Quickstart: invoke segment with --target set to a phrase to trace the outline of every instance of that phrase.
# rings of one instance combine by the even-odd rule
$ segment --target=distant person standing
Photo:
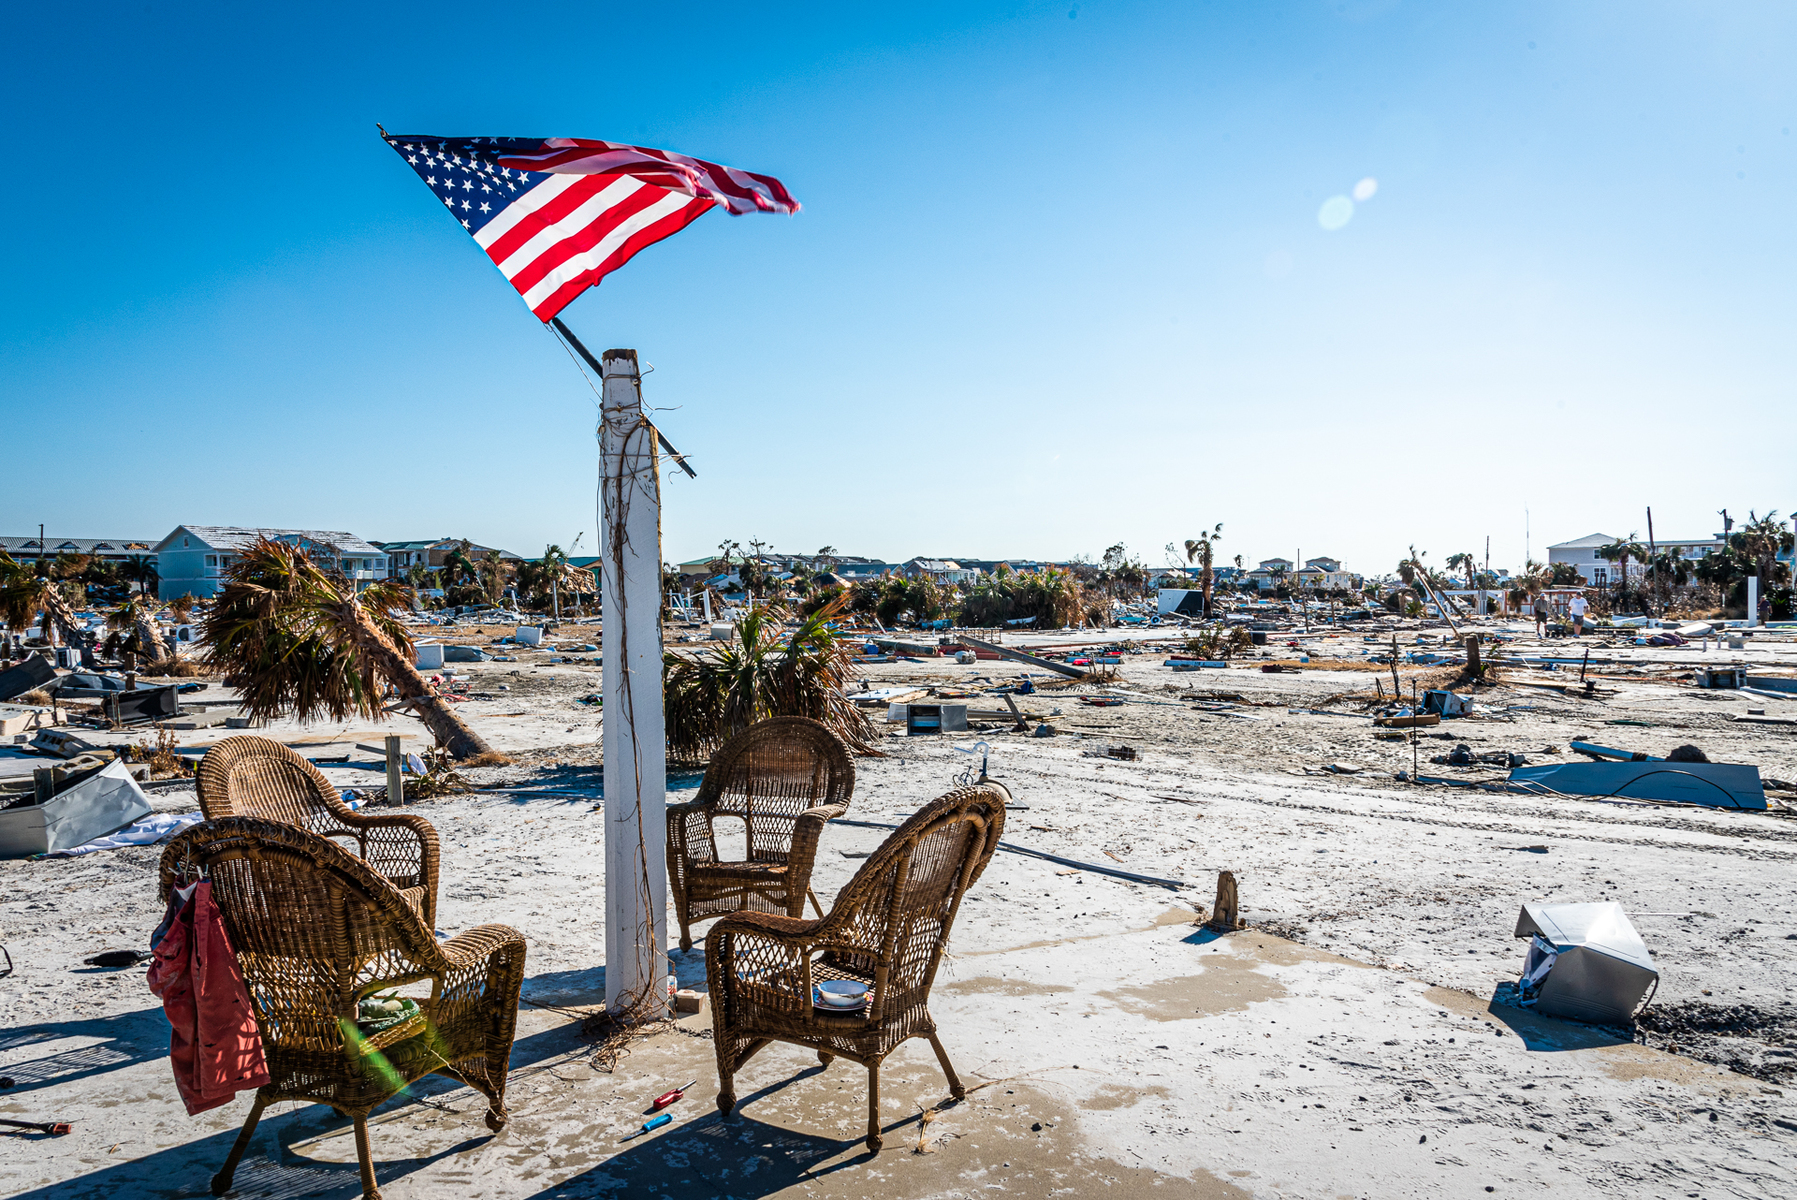
[[[1573,622],[1575,636],[1582,636],[1583,632],[1585,617],[1588,610],[1588,603],[1582,594],[1575,594],[1568,603],[1568,610]]]
[[[1534,616],[1537,627],[1537,635],[1544,638],[1550,611],[1548,597],[1543,593],[1537,595],[1534,600]]]

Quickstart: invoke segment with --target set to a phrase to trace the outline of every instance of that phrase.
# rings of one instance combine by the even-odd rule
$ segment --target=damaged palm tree
[[[262,538],[239,557],[226,573],[226,582],[201,625],[199,641],[227,685],[241,689],[246,716],[268,719],[290,713],[301,719],[381,716],[385,687],[391,685],[403,706],[410,705],[442,746],[459,761],[492,754],[490,747],[464,723],[415,668],[411,636],[393,613],[408,606],[405,587],[395,582],[378,583],[358,593],[350,580],[321,568],[298,546]]]
[[[1209,618],[1211,610],[1211,601],[1215,577],[1214,564],[1215,542],[1221,538],[1222,523],[1218,522],[1212,530],[1201,532],[1198,538],[1185,540],[1184,546],[1188,565],[1196,561],[1200,567],[1200,585],[1203,603],[1203,617]]]
[[[51,574],[39,575],[33,564],[19,562],[0,550],[0,618],[14,631],[25,631],[41,614],[55,627],[64,644],[87,652],[91,649],[90,635],[78,622],[72,605],[53,569]]]
[[[668,753],[672,758],[688,761],[704,760],[731,738],[763,719],[778,716],[805,716],[825,724],[859,754],[876,753],[871,742],[874,731],[869,719],[845,694],[844,685],[853,670],[847,642],[831,625],[847,605],[845,594],[788,629],[786,608],[772,603],[756,604],[737,625],[737,638],[694,659],[669,653],[665,658],[664,686]]]
[[[173,657],[158,628],[152,606],[143,596],[134,596],[123,603],[107,616],[107,625],[118,639],[116,650],[134,653],[148,662],[159,663]],[[108,647],[113,647],[114,638],[108,637]]]

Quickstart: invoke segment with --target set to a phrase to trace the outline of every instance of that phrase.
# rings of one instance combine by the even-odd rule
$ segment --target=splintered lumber
[[[1080,669],[1057,663],[1020,651],[971,637],[961,636],[960,641],[977,649],[982,648],[996,653],[1005,658],[1076,679],[1084,679],[1088,673]]]
[[[1397,716],[1376,717],[1374,722],[1378,726],[1393,728],[1427,727],[1439,725],[1441,718],[1439,713],[1426,713]]]
[[[1006,693],[1004,697],[1011,715],[1015,720],[1014,732],[1027,732],[1029,726],[1010,693]]]

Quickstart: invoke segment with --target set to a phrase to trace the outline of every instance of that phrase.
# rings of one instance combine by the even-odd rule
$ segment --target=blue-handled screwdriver
[[[627,1140],[661,1127],[672,1122],[672,1115],[663,1113],[648,1120],[636,1131],[626,1136],[623,1140]]]

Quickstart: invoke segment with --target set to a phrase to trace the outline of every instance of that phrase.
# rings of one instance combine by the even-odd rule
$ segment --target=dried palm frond
[[[441,748],[427,751],[421,756],[426,768],[424,774],[406,785],[407,794],[419,798],[432,798],[444,795],[465,793],[473,790],[473,786],[452,767],[450,755]]]

